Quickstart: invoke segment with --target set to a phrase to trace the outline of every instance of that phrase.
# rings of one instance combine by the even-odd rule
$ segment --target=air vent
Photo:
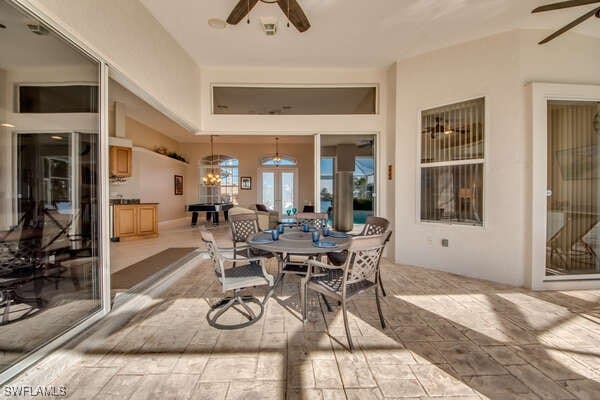
[[[261,17],[261,24],[266,35],[268,36],[272,36],[276,34],[277,30],[277,18],[271,17]]]
[[[37,35],[44,36],[49,34],[50,33],[49,29],[44,26],[40,24],[27,24],[28,29],[33,33]]]

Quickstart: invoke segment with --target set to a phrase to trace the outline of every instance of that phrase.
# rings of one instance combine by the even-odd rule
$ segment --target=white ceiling
[[[539,5],[552,3],[552,0],[298,0],[313,26],[306,32],[300,33],[293,27],[285,27],[287,20],[277,4],[258,3],[250,13],[251,25],[244,20],[237,25],[221,30],[210,28],[206,20],[212,17],[225,19],[238,0],[179,0],[175,2],[160,0],[141,0],[151,13],[196,61],[201,66],[272,66],[383,67],[396,60],[466,41],[517,28],[530,28],[556,30],[598,5],[591,5],[531,15],[531,10]],[[267,37],[261,30],[259,19],[265,16],[279,17],[279,32],[273,37]],[[591,18],[573,31],[600,37],[600,20]],[[540,40],[546,35],[540,32]]]

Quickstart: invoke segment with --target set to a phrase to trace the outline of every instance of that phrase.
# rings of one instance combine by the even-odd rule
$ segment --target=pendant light
[[[208,174],[202,178],[202,180],[205,186],[219,186],[221,181],[220,172],[219,168],[215,168],[214,162],[215,162],[213,135],[210,136],[211,152],[210,165],[210,169]]]
[[[279,167],[281,161],[281,157],[279,156],[278,145],[279,138],[277,136],[275,139],[275,147],[276,151],[274,156],[273,159],[272,159],[276,167]]]

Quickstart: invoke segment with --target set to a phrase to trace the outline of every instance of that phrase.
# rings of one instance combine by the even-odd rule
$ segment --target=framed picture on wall
[[[177,195],[183,195],[183,176],[179,175],[175,175],[174,178],[174,194]]]
[[[240,186],[242,190],[251,190],[252,186],[252,181],[251,177],[240,177]]]

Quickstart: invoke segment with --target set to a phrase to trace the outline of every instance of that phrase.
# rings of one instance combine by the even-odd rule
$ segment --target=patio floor
[[[365,293],[351,304],[351,329],[355,343],[361,347],[353,353],[348,352],[339,307],[328,313],[316,296],[312,296],[308,323],[303,324],[298,313],[298,278],[287,278],[284,287],[268,302],[264,317],[256,324],[241,330],[223,331],[209,327],[205,316],[209,306],[221,293],[210,264],[205,259],[196,259],[188,272],[142,309],[128,316],[125,322],[93,340],[89,339],[67,352],[72,361],[49,373],[51,360],[46,360],[10,384],[65,385],[69,398],[102,399],[281,399],[377,399],[382,398],[457,399],[600,399],[600,291],[535,292],[425,269],[384,263],[382,273],[388,295],[383,300],[384,315],[390,326],[383,331],[378,321],[373,293]],[[117,308],[101,325],[120,313]],[[254,292],[262,296],[266,291],[258,289]]]

